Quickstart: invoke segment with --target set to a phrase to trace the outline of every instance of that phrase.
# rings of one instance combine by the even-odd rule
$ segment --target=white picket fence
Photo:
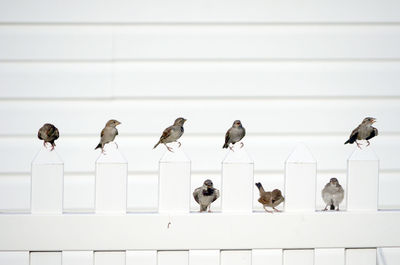
[[[121,152],[110,144],[105,155],[100,155],[96,162],[95,191],[95,213],[66,213],[63,209],[64,164],[56,151],[51,152],[43,147],[32,162],[31,185],[31,213],[15,214],[19,209],[12,209],[13,200],[18,200],[17,196],[9,198],[10,207],[0,215],[0,265],[157,265],[260,265],[264,264],[281,265],[341,265],[398,264],[400,257],[400,211],[378,211],[378,194],[379,160],[371,148],[355,149],[348,160],[347,183],[341,181],[347,195],[340,212],[323,212],[317,207],[316,196],[321,191],[317,181],[317,162],[305,145],[298,145],[285,162],[284,204],[282,213],[269,214],[258,210],[254,202],[254,164],[246,149],[235,148],[235,152],[229,151],[222,163],[222,177],[221,186],[217,186],[221,191],[221,211],[217,210],[212,213],[200,213],[191,211],[191,162],[181,147],[173,153],[167,151],[159,163],[158,213],[137,213],[127,210],[127,200],[128,164]],[[145,191],[139,194],[144,203],[152,194]],[[2,202],[3,206],[9,202]]]

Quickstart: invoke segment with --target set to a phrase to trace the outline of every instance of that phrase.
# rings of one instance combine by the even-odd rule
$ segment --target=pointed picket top
[[[348,160],[351,161],[378,161],[379,159],[379,158],[374,151],[369,145],[369,147],[363,146],[362,149],[357,147],[355,147],[355,149],[349,157]]]
[[[291,153],[286,161],[286,163],[316,163],[316,160],[310,151],[305,144],[301,143],[299,144],[298,144],[292,153]]]
[[[96,163],[115,163],[120,164],[127,163],[127,161],[123,154],[121,153],[119,149],[115,143],[108,143],[110,144],[106,144],[104,149],[105,151],[104,153],[100,153],[99,157],[97,158]],[[100,152],[98,148],[96,151],[98,151]]]
[[[241,148],[238,146],[233,148],[233,150],[228,149],[228,151],[222,163],[254,163],[253,159],[250,156],[246,150],[245,147]]]
[[[173,152],[166,150],[164,154],[160,160],[161,163],[178,162],[189,162],[191,161],[184,151],[182,146],[180,147],[175,147],[173,148]]]
[[[32,164],[39,165],[59,164],[63,164],[63,162],[61,158],[58,154],[55,149],[53,150],[50,149],[43,146],[34,158],[32,162]]]

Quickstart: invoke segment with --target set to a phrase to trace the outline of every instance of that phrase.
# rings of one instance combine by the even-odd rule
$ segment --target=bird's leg
[[[173,149],[165,144],[164,144],[168,150],[168,151],[173,152]]]
[[[233,152],[234,152],[233,145],[231,146],[230,144],[228,145],[230,150]]]
[[[263,205],[264,210],[269,213],[273,213],[273,211],[271,211],[267,210],[265,205]]]
[[[327,211],[328,203],[325,208],[324,207],[323,211]]]
[[[274,206],[273,209],[275,212],[281,212],[283,211],[276,209]]]
[[[47,148],[46,143],[44,140],[43,145],[46,149]]]
[[[361,149],[361,144],[356,141],[357,147]]]
[[[181,147],[181,143],[178,141],[177,141],[179,149]]]
[[[211,212],[211,203],[208,207],[208,212]]]
[[[240,148],[243,148],[244,145],[243,142],[240,142],[241,146]]]
[[[102,150],[101,153],[105,155],[106,155],[104,148],[102,146]]]
[[[115,141],[114,143],[117,149],[119,148],[117,143]]]
[[[365,140],[367,141],[367,146],[371,145],[370,144],[369,140]]]
[[[50,145],[52,146],[50,151],[53,151],[55,149],[55,145],[53,144]]]
[[[337,206],[336,211],[339,211],[339,206]]]

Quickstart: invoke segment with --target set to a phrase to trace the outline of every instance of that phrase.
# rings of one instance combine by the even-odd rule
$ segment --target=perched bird
[[[366,117],[358,127],[353,130],[349,138],[344,144],[348,143],[353,144],[355,141],[359,148],[361,148],[359,142],[358,144],[357,140],[366,140],[368,144],[366,145],[369,146],[370,144],[369,139],[373,138],[373,137],[378,135],[378,130],[371,125],[376,122],[376,119],[371,117]]]
[[[172,126],[170,126],[164,130],[161,136],[159,141],[157,143],[153,148],[154,149],[161,143],[165,145],[167,149],[171,152],[173,152],[172,148],[166,145],[167,143],[176,142],[183,135],[184,131],[184,130],[183,126],[186,121],[187,120],[181,117],[180,117],[178,118],[177,118]],[[181,144],[182,143],[178,142],[180,148]]]
[[[232,126],[226,133],[225,138],[225,142],[223,146],[223,148],[228,148],[228,147],[233,151],[232,147],[228,146],[231,144],[234,145],[235,143],[240,141],[245,135],[246,134],[245,129],[242,125],[240,120],[235,120]],[[244,144],[241,141],[241,146],[242,148]]]
[[[122,124],[118,121],[113,119],[110,119],[106,124],[104,128],[101,132],[100,136],[101,136],[100,142],[96,147],[95,149],[101,148],[102,149],[102,153],[104,153],[104,145],[115,140],[116,135],[118,135],[118,131],[116,127],[117,125]],[[116,145],[118,149],[118,145],[116,143]]]
[[[43,144],[46,148],[46,143],[50,143],[52,147],[50,151],[54,150],[55,146],[56,146],[55,141],[56,140],[59,138],[59,132],[57,128],[53,125],[49,123],[46,123],[39,129],[38,133],[38,137],[40,140],[44,140]]]
[[[330,206],[330,210],[335,210],[339,211],[339,204],[343,201],[344,197],[344,191],[342,187],[336,178],[331,178],[329,183],[327,183],[322,191],[322,197],[325,203],[326,203],[326,208],[325,206],[324,211],[326,211],[328,207],[329,206]]]
[[[258,200],[263,206],[264,210],[271,213],[273,212],[266,209],[267,206],[271,207],[274,211],[278,212],[280,211],[274,207],[276,207],[281,203],[284,201],[284,197],[283,197],[281,192],[279,189],[275,189],[271,192],[266,192],[263,187],[261,183],[255,183],[255,184],[259,190],[260,197]]]
[[[210,207],[211,207],[211,203],[218,199],[220,195],[219,190],[214,188],[211,180],[208,179],[204,181],[203,186],[195,189],[193,193],[193,196],[195,200],[200,206],[200,212],[207,211],[207,208],[209,209],[208,211],[211,212]]]

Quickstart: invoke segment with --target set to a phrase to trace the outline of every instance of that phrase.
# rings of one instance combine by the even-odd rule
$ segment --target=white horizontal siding
[[[108,26],[56,25],[51,26],[43,25],[0,25],[0,60],[149,60],[191,60],[238,59],[242,60],[283,59],[400,59],[400,53],[398,47],[400,43],[400,26],[396,24],[390,25],[366,25],[143,25]]]
[[[72,100],[68,101],[56,100],[17,101],[11,100],[2,101],[0,105],[0,113],[7,113],[1,117],[0,130],[0,135],[36,135],[39,128],[46,122],[54,123],[60,130],[61,137],[68,135],[99,135],[105,124],[109,119],[114,118],[122,122],[119,128],[120,135],[147,135],[151,134],[158,138],[166,127],[172,124],[177,117],[182,116],[188,119],[185,125],[185,134],[218,134],[223,138],[227,130],[235,119],[241,119],[248,134],[333,134],[342,133],[347,135],[367,116],[373,116],[378,118],[377,127],[381,129],[382,134],[400,133],[400,124],[396,122],[400,108],[400,99],[323,99],[306,99],[302,100],[295,98],[293,99],[277,99],[255,100],[250,99],[220,100],[101,100]],[[99,140],[94,137],[93,142]]]
[[[10,2],[0,2],[0,22],[31,22],[42,23],[50,22],[55,23],[64,22],[77,23],[81,22],[98,23],[111,22],[115,23],[138,22],[171,22],[176,23],[185,22],[295,22],[400,22],[399,7],[399,2],[394,0],[377,1],[369,0],[365,1],[359,0],[330,2],[314,0],[308,0],[297,3],[266,0],[247,1],[243,0],[221,0],[217,1],[209,0],[202,1],[190,0],[173,0],[169,1],[157,0],[148,1],[132,0],[122,0],[118,1],[108,0],[86,1],[73,0],[66,2],[62,1],[42,0],[38,3],[27,0],[17,0]]]

